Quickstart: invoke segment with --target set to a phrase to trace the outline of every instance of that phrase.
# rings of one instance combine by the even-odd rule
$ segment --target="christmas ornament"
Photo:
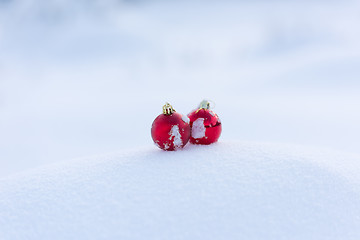
[[[188,115],[190,121],[191,131],[190,142],[193,144],[201,144],[206,145],[211,144],[215,142],[219,139],[222,129],[221,122],[219,118],[210,108],[210,104],[206,99],[200,103],[199,107]]]
[[[164,150],[171,151],[180,149],[184,147],[189,140],[190,136],[190,129],[189,120],[187,116],[176,112],[170,104],[166,103],[163,107],[163,114],[160,114],[154,121],[152,125],[151,132],[152,138],[155,144],[160,148]]]

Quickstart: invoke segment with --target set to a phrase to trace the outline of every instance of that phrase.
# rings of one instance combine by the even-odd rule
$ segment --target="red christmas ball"
[[[198,109],[196,109],[188,115],[190,121],[191,131],[190,142],[193,144],[199,144],[206,145],[211,144],[218,141],[221,134],[222,129],[221,122],[218,116],[210,109],[210,105],[208,101],[204,100],[200,105]]]
[[[188,116],[184,116],[176,112],[169,103],[163,106],[163,114],[160,114],[153,122],[151,130],[151,135],[154,142],[158,147],[164,150],[168,151],[172,151],[177,150],[182,148],[186,145],[189,140],[190,136],[190,128]]]

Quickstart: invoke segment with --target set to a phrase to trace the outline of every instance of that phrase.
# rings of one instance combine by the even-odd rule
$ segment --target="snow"
[[[266,144],[243,142],[220,142],[209,146],[197,146],[189,145],[183,150],[172,152],[161,151],[154,147],[138,148],[108,155],[76,160],[32,170],[0,181],[0,240],[25,239],[193,239],[360,239],[360,184],[358,160],[359,156],[287,145]]]
[[[183,146],[183,142],[182,141],[180,132],[179,127],[178,125],[174,125],[171,129],[170,131],[170,135],[169,140],[172,140],[173,142],[174,147],[175,145],[175,149],[178,149],[182,147]]]
[[[190,119],[185,115],[184,116],[183,114],[182,119],[184,122],[189,124],[190,123]]]
[[[191,134],[193,138],[197,139],[205,137],[206,128],[205,127],[204,122],[204,118],[199,118],[193,122],[193,125],[191,130]]]
[[[0,239],[271,239],[359,239],[360,153],[360,28],[359,1],[155,1],[120,1],[108,0],[82,1],[0,0]],[[212,99],[216,104],[215,112],[221,117],[223,130],[219,143],[209,146],[186,146],[183,151],[165,152],[153,146],[150,133],[151,124],[166,101],[171,102],[176,110],[184,116],[194,109],[202,99]],[[241,142],[237,141],[274,142],[270,144]],[[119,153],[111,155],[101,154],[115,151]],[[290,143],[309,146],[294,147]],[[174,128],[174,140],[178,136]]]

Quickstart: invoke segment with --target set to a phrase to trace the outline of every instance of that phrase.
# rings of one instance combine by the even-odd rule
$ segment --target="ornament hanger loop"
[[[208,100],[204,100],[200,103],[199,108],[200,109],[208,109],[213,108],[214,104],[215,105],[212,101]]]
[[[175,112],[174,108],[167,102],[163,107],[163,114],[168,115],[170,115]]]

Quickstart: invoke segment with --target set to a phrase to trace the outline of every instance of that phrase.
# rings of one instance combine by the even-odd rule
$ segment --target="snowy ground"
[[[177,111],[188,114],[204,97],[216,102],[216,110],[223,122],[223,139],[277,142],[319,146],[360,153],[360,111],[360,27],[359,1],[265,1],[247,2],[223,1],[219,2],[191,1],[129,1],[125,2],[107,1],[78,2],[68,1],[0,1],[0,177],[40,165],[76,157],[88,156],[151,144],[150,127],[153,120],[160,112],[165,101],[171,102]]]
[[[57,165],[44,167],[24,174],[11,177],[0,181],[0,239],[13,239],[187,239],[360,239],[360,187],[359,166],[355,164],[359,158],[349,155],[281,145],[259,144],[240,142],[223,142],[210,146],[188,146],[185,150],[176,152],[166,152],[150,147],[105,156],[71,161]]]

